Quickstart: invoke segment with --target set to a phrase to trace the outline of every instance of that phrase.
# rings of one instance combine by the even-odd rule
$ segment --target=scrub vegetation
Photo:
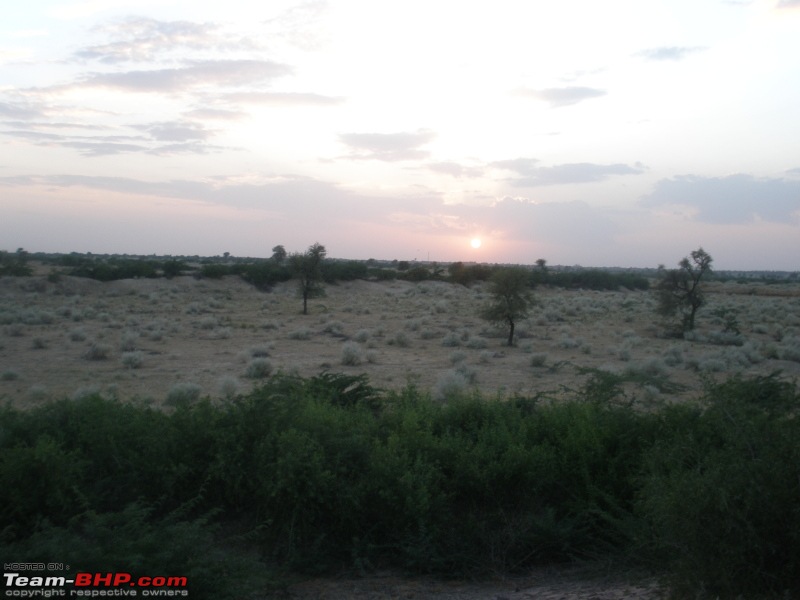
[[[545,264],[510,270],[488,265],[432,265],[322,260],[310,281],[326,295],[309,294],[304,315],[299,281],[290,281],[292,256],[276,246],[272,258],[256,262],[224,257],[186,262],[188,273],[100,282],[70,274],[68,266],[30,262],[24,251],[4,260],[25,269],[0,279],[0,521],[0,552],[32,563],[68,556],[73,569],[184,573],[197,597],[262,599],[301,575],[396,572],[473,579],[523,574],[578,562],[601,565],[609,572],[641,572],[658,579],[676,598],[794,597],[800,593],[800,420],[796,380],[800,370],[800,293],[794,281],[702,280],[702,316],[678,338],[658,324],[659,291],[618,284],[611,289],[575,288],[554,283],[568,272]],[[230,270],[217,277],[202,273],[211,266],[258,265],[264,286]],[[483,320],[492,303],[513,308],[511,336],[508,311]],[[509,303],[497,284],[511,272]],[[670,315],[683,324],[684,306]]]
[[[0,443],[0,516],[5,525],[0,539],[3,555],[45,562],[54,556],[69,556],[74,570],[140,569],[185,575],[197,597],[247,598],[274,588],[288,573],[321,574],[348,569],[364,571],[392,567],[410,572],[478,577],[579,560],[617,561],[655,573],[681,598],[704,590],[706,597],[792,597],[800,593],[799,422],[800,394],[795,386],[771,376],[709,384],[700,400],[643,411],[628,402],[620,387],[623,378],[597,372],[571,398],[490,397],[454,390],[441,402],[412,386],[384,393],[371,386],[366,377],[327,373],[307,379],[278,373],[250,393],[219,404],[188,393],[168,411],[117,402],[95,395],[54,402],[31,410],[3,409]]]

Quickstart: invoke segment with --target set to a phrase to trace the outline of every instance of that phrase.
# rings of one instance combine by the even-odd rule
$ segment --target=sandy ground
[[[652,295],[639,291],[600,292],[536,289],[537,305],[518,327],[515,347],[505,347],[505,333],[476,316],[489,296],[480,285],[471,288],[440,282],[350,282],[327,286],[327,296],[310,301],[308,315],[302,315],[294,284],[286,283],[265,294],[233,276],[218,281],[191,278],[126,280],[106,283],[64,276],[55,284],[42,277],[0,279],[0,399],[22,407],[93,392],[130,401],[161,404],[176,385],[190,384],[202,394],[221,399],[245,392],[260,381],[247,375],[253,361],[267,362],[267,369],[312,376],[326,370],[368,375],[372,385],[392,390],[413,383],[438,395],[459,370],[456,384],[477,388],[488,395],[545,395],[556,399],[580,387],[587,368],[640,374],[640,384],[630,384],[625,391],[640,402],[672,401],[698,394],[704,376],[723,377],[733,374],[766,374],[779,370],[789,377],[800,375],[800,287],[719,284],[709,292],[709,304],[699,313],[697,341],[666,339],[656,320]],[[741,335],[723,331],[732,318]],[[659,381],[683,386],[676,393]],[[342,364],[348,351],[355,364]]]

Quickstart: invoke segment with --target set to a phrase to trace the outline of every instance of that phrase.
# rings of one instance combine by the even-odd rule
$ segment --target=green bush
[[[624,288],[638,290],[648,290],[650,286],[649,280],[643,276],[630,273],[614,273],[599,269],[584,269],[576,271],[569,271],[533,270],[531,276],[531,283],[535,285],[540,284],[571,289],[614,290]]]
[[[249,596],[265,586],[264,566],[246,552],[241,551],[233,544],[221,544],[216,534],[219,528],[210,524],[206,518],[182,519],[178,514],[155,518],[152,510],[131,502],[115,512],[97,513],[90,511],[77,515],[64,527],[44,523],[25,541],[0,546],[6,556],[25,556],[28,562],[48,563],[54,556],[69,557],[70,572],[127,572],[137,576],[164,575],[186,577],[186,589],[192,596],[236,600]]]
[[[102,281],[108,281],[135,278],[155,278],[159,276],[159,271],[163,267],[162,263],[154,260],[121,258],[112,257],[108,259],[94,258],[80,258],[68,274],[79,277],[85,277]]]
[[[579,559],[615,558],[670,575],[675,594],[727,598],[760,594],[791,597],[800,593],[800,509],[798,392],[795,386],[774,376],[712,384],[699,403],[636,409],[621,392],[622,378],[597,372],[568,399],[551,400],[544,396],[496,399],[454,390],[442,404],[413,386],[387,393],[373,388],[366,377],[329,373],[306,379],[277,372],[250,393],[216,405],[207,400],[180,401],[169,413],[92,396],[56,402],[25,411],[2,408],[0,424],[0,550],[23,561],[60,556],[97,570],[165,570],[186,573],[211,597],[238,597],[220,582],[255,581],[249,553],[232,552],[219,531],[241,531],[266,562],[266,572],[279,567],[305,572],[390,567],[452,575],[521,572],[534,566]],[[227,565],[214,581],[199,571],[217,564]]]
[[[337,281],[349,281],[357,279],[366,279],[368,275],[368,268],[366,262],[356,261],[352,261],[330,260],[322,261],[321,268],[322,279],[327,283],[333,283]]]
[[[227,275],[233,274],[232,268],[228,265],[215,263],[206,263],[201,266],[199,276],[203,278],[214,279],[220,279]]]
[[[795,387],[772,376],[747,380],[735,379],[710,388],[706,395],[707,409],[669,408],[662,417],[667,432],[645,456],[645,468],[638,510],[653,529],[653,546],[660,558],[670,564],[675,587],[683,590],[704,589],[713,595],[732,598],[762,594],[800,594],[800,483],[797,466],[800,462],[800,423],[796,417],[800,400]]]
[[[288,281],[291,277],[291,272],[289,268],[279,264],[272,260],[265,260],[249,264],[243,265],[238,269],[242,279],[261,290],[268,290],[278,283]]]

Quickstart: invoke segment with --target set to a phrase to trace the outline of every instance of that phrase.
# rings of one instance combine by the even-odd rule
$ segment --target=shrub
[[[455,366],[455,370],[463,376],[467,383],[472,384],[477,383],[477,371],[472,367],[464,363],[460,363]]]
[[[200,276],[204,278],[215,279],[220,279],[232,272],[228,265],[210,263],[202,265],[200,272]]]
[[[440,314],[444,314],[448,312],[450,308],[448,303],[444,300],[440,300],[435,303],[433,307],[433,312]]]
[[[249,378],[258,379],[269,377],[273,370],[273,364],[266,358],[260,357],[258,358],[253,358],[248,365],[246,371],[245,376]]]
[[[0,374],[0,380],[5,381],[14,381],[18,379],[19,375],[18,371],[11,369],[7,369]]]
[[[473,349],[484,349],[488,347],[488,342],[485,338],[479,337],[471,337],[466,344],[467,347]]]
[[[433,393],[434,399],[441,401],[452,399],[460,396],[464,394],[468,388],[469,383],[466,377],[460,372],[456,370],[447,370],[438,377]]]
[[[420,333],[420,338],[424,340],[434,339],[440,336],[440,332],[435,329],[431,328],[424,328]]]
[[[95,361],[108,359],[111,349],[110,345],[94,342],[84,354],[84,358]]]
[[[727,362],[720,358],[710,357],[704,359],[700,361],[698,366],[700,371],[707,372],[724,372],[727,368]]]
[[[198,324],[201,329],[206,330],[213,330],[218,324],[218,320],[212,316],[208,316],[201,319]]]
[[[361,346],[354,342],[345,342],[342,347],[341,354],[341,364],[348,366],[356,366],[361,364],[364,359],[364,355]]]
[[[786,360],[796,362],[800,362],[800,337],[792,337],[782,340],[782,345],[778,350],[778,354],[782,360]]]
[[[341,337],[343,334],[344,326],[341,321],[330,321],[325,323],[323,327],[323,332],[328,333],[336,337]]]
[[[462,362],[467,359],[467,354],[462,351],[452,351],[449,356],[449,360],[451,364],[455,365]]]
[[[539,352],[541,353],[534,353],[530,355],[529,362],[530,366],[535,367],[543,367],[547,360],[547,353]]]
[[[68,554],[72,568],[87,572],[125,571],[135,564],[137,571],[169,574],[178,573],[187,579],[189,593],[193,596],[231,600],[250,596],[257,591],[259,582],[263,587],[264,577],[257,574],[265,568],[251,557],[243,557],[240,552],[225,551],[215,540],[217,528],[206,518],[187,519],[178,514],[160,516],[156,509],[130,502],[112,511],[104,512],[87,511],[61,527],[45,522],[27,540],[11,545],[12,555],[24,555],[36,562],[46,562],[48,556]],[[212,563],[203,565],[210,557]]]
[[[271,349],[269,345],[261,345],[252,347],[249,351],[249,355],[254,358],[265,358],[270,356]]]
[[[737,331],[715,331],[709,333],[707,337],[709,343],[719,345],[742,346],[745,340],[743,336]]]
[[[126,368],[133,369],[137,369],[141,367],[143,363],[143,355],[141,351],[133,351],[131,352],[123,352],[121,359],[123,364]]]
[[[705,395],[706,411],[677,406],[664,412],[663,425],[667,432],[645,456],[646,474],[637,509],[651,525],[659,560],[665,560],[671,567],[675,590],[685,596],[703,588],[711,597],[731,598],[770,595],[790,597],[800,592],[800,515],[795,500],[800,492],[796,469],[800,456],[800,422],[790,416],[800,403],[796,388],[771,376],[746,381],[736,378],[710,388]]]
[[[13,323],[5,327],[5,333],[10,337],[22,337],[24,334],[24,328],[21,324],[17,323]]]
[[[796,417],[800,402],[796,386],[775,376],[710,384],[697,404],[664,402],[644,410],[631,406],[621,390],[627,376],[596,371],[579,391],[559,390],[557,400],[546,395],[487,398],[470,391],[464,372],[442,373],[433,398],[412,385],[396,391],[379,392],[363,376],[329,373],[306,379],[277,373],[245,395],[223,405],[200,399],[197,385],[170,412],[108,400],[91,390],[77,398],[19,410],[0,406],[0,519],[4,524],[0,545],[3,554],[36,561],[69,554],[75,568],[100,571],[138,569],[186,575],[197,597],[244,598],[268,596],[267,584],[254,573],[276,566],[305,573],[339,572],[371,565],[452,576],[511,574],[575,559],[618,559],[629,567],[645,566],[673,578],[673,597],[797,597],[800,592],[800,512],[797,507],[800,422]],[[225,531],[245,531],[253,552],[230,546]],[[260,582],[258,592],[234,586]],[[268,564],[248,559],[258,553]]]
[[[677,366],[683,362],[683,352],[681,346],[673,345],[666,350],[664,354],[664,359],[665,363],[669,366]]]
[[[238,393],[240,386],[240,382],[234,376],[222,376],[218,382],[218,389],[221,396],[227,399],[232,399]]]
[[[195,403],[199,400],[202,390],[200,386],[194,383],[188,382],[181,382],[172,386],[166,398],[165,403],[167,406],[178,407],[183,407]]]
[[[241,270],[241,278],[261,290],[269,290],[276,284],[280,282],[287,281],[291,278],[291,270],[286,266],[279,264],[272,260],[266,260],[244,266]]]
[[[137,343],[139,336],[137,332],[131,331],[126,331],[122,336],[120,347],[121,351],[132,351],[136,350]]]
[[[398,331],[390,338],[386,341],[390,345],[395,345],[402,348],[409,347],[410,341],[406,333],[402,331]]]
[[[577,339],[565,334],[560,340],[559,343],[560,347],[566,349],[571,349],[580,347],[583,343],[583,340],[579,338]]]
[[[311,338],[312,334],[311,330],[306,327],[302,327],[288,333],[287,335],[289,339],[298,340],[308,340]]]
[[[457,347],[461,345],[461,339],[459,335],[455,332],[451,332],[446,334],[442,341],[442,346],[449,347]]]

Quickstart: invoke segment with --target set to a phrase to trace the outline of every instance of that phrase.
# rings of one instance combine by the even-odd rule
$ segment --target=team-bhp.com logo
[[[131,573],[123,572],[79,572],[70,577],[63,576],[22,574],[23,569],[16,569],[12,572],[4,571],[5,596],[21,598],[82,597],[188,597],[187,578],[178,576],[144,576],[134,577]]]

